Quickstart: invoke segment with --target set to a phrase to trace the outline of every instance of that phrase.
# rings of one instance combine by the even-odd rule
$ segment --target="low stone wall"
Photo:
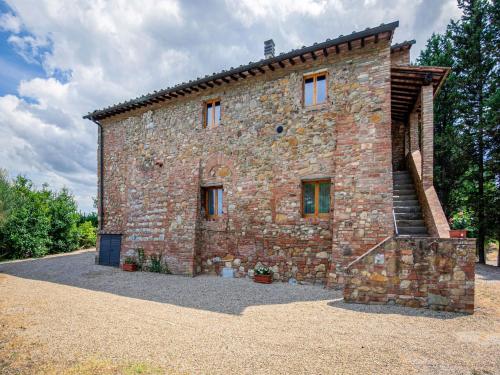
[[[346,271],[346,282],[344,292],[344,298],[345,302],[370,304],[375,303],[387,304],[392,303],[413,307],[419,307],[472,314],[474,310],[475,245],[475,239],[412,238],[389,238],[384,241],[348,265]]]

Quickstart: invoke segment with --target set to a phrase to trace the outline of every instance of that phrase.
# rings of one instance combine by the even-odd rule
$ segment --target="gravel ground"
[[[94,265],[94,251],[85,251],[59,256],[0,264],[0,373],[146,373],[150,372],[191,373],[357,374],[361,373],[406,374],[500,374],[500,269],[489,266],[478,267],[476,311],[472,316],[412,309],[395,306],[373,306],[344,304],[341,293],[316,286],[293,286],[283,283],[260,285],[244,279],[225,279],[207,276],[193,278],[145,273],[126,273],[113,268]]]

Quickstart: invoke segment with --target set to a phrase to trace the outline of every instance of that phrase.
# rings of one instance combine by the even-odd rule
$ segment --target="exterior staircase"
[[[423,220],[421,209],[411,177],[408,171],[395,171],[393,174],[393,195],[394,213],[398,236],[403,237],[408,237],[412,236],[421,237],[429,237],[427,229]]]

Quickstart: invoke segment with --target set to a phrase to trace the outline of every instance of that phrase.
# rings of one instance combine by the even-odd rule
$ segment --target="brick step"
[[[428,235],[427,229],[424,227],[398,227],[398,231],[400,235],[405,235],[403,234],[412,235]]]
[[[412,200],[394,201],[394,207],[415,207],[420,208],[419,205],[419,203],[417,199],[410,199]]]
[[[396,223],[398,227],[398,228],[407,227],[421,227],[425,229],[425,224],[423,220],[421,219],[397,219],[396,217]]]
[[[415,191],[414,185],[412,183],[408,183],[406,184],[393,184],[393,190],[411,190]]]
[[[393,181],[393,186],[404,185],[409,185],[413,184],[413,182],[411,178],[407,177],[408,178],[404,178],[400,177],[402,178],[394,178]]]
[[[427,234],[402,234],[400,233],[396,236],[405,238],[422,237],[430,237],[430,235],[426,233]]]
[[[408,188],[402,189],[398,188],[394,188],[393,191],[393,195],[396,196],[414,195],[416,195],[416,193],[415,189],[406,189]]]
[[[411,177],[409,173],[401,174],[394,174],[393,172],[393,180],[406,179],[410,179]]]
[[[394,211],[396,215],[406,213],[417,213],[421,214],[421,211],[420,206],[416,205],[414,206],[394,206]]]
[[[396,221],[398,222],[400,220],[422,220],[422,214],[421,214],[420,210],[417,212],[409,212],[397,213],[395,212]]]
[[[396,195],[393,195],[393,199],[395,202],[398,201],[418,200],[416,194],[398,195],[394,194]]]

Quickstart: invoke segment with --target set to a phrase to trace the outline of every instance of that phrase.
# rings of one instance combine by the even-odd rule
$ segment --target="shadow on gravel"
[[[325,289],[320,286],[304,285],[292,286],[286,283],[274,283],[270,285],[257,284],[245,279],[224,279],[220,277],[208,276],[187,277],[183,276],[157,274],[146,272],[124,272],[117,268],[94,265],[95,250],[46,258],[0,263],[0,273],[7,274],[18,277],[55,283],[128,297],[227,314],[241,314],[246,307],[262,305],[283,304],[306,301],[330,300],[342,297],[341,292]]]
[[[490,265],[482,264],[476,264],[476,278],[479,278],[483,280],[492,281],[500,281],[500,267]]]
[[[378,314],[399,315],[413,317],[419,317],[446,320],[469,316],[468,314],[455,313],[418,308],[414,308],[395,305],[383,305],[373,304],[369,305],[365,304],[346,303],[342,300],[335,300],[328,303],[329,306],[354,312],[370,314]]]

